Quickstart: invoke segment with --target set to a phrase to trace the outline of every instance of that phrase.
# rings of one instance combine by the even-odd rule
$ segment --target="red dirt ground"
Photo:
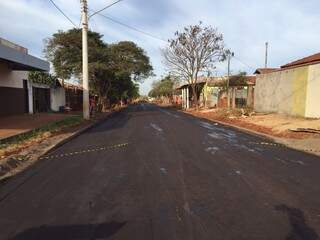
[[[207,119],[212,121],[216,120],[230,124],[248,129],[256,131],[262,133],[274,136],[275,137],[285,138],[298,139],[303,139],[308,138],[313,136],[314,135],[308,133],[292,132],[288,130],[280,132],[275,132],[272,128],[259,125],[255,124],[249,123],[243,120],[242,117],[229,118],[228,116],[215,112],[210,112],[204,113],[193,111],[191,111],[187,112],[195,116]]]

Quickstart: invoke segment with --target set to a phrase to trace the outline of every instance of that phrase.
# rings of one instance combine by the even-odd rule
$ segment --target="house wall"
[[[317,65],[313,65],[309,66],[308,83],[307,87],[306,108],[306,117],[315,118],[319,118],[320,116],[320,64],[315,64]]]
[[[27,78],[27,72],[23,71],[11,71],[6,64],[0,63],[0,116],[4,116],[18,114],[22,114],[27,111],[26,107],[27,101],[27,93],[23,86],[23,80]]]
[[[218,103],[218,98],[220,89],[218,88],[220,87],[210,86],[207,84],[205,84],[202,90],[203,99],[204,103],[205,106],[210,108],[214,107],[217,107]]]
[[[0,87],[20,88],[23,88],[23,79],[28,79],[28,72],[26,71],[13,71],[9,70],[6,64],[0,63]]]
[[[35,113],[34,98],[34,88],[43,88],[47,89],[51,87],[47,86],[49,85],[39,84],[28,81],[28,93],[29,109],[29,114],[31,114]]]
[[[51,104],[51,109],[54,111],[59,111],[59,107],[61,106],[65,106],[66,104],[66,100],[65,89],[61,87],[56,87],[58,88],[51,88],[50,94]]]
[[[257,76],[256,86],[254,96],[255,100],[254,105],[255,110],[259,112],[273,112],[286,114],[295,116],[308,117],[320,117],[320,110],[316,108],[320,100],[320,64],[315,65],[306,66],[260,75]]]

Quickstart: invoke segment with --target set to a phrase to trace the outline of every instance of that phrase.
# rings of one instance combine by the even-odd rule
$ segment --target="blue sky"
[[[252,73],[255,68],[263,66],[264,62],[264,45],[267,40],[270,44],[269,61],[269,67],[275,67],[305,56],[320,52],[320,26],[319,22],[320,16],[320,2],[316,0],[302,1],[298,0],[167,0],[125,0],[104,11],[104,14],[163,39],[171,38],[176,30],[183,28],[183,26],[197,23],[201,20],[204,24],[218,27],[219,31],[224,34],[226,46],[235,52],[236,59],[232,59],[232,72],[245,71]],[[12,0],[8,1],[0,1],[0,36],[17,43],[28,48],[31,54],[42,57],[43,39],[49,37],[59,29],[66,30],[73,27],[52,5],[48,0]],[[166,42],[152,38],[119,25],[99,16],[94,16],[90,22],[90,28],[103,34],[106,42],[110,43],[125,40],[130,40],[135,42],[140,46],[145,49],[151,60],[157,76],[146,80],[141,86],[141,91],[144,95],[149,91],[151,83],[165,74],[166,69],[163,64],[160,49],[165,47]],[[80,20],[80,0],[55,0],[56,4],[77,24]],[[90,9],[99,9],[113,2],[109,0],[88,0]],[[216,74],[226,74],[226,63],[219,63]]]

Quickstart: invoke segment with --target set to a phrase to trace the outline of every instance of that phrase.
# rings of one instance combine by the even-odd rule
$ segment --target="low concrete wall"
[[[50,92],[51,104],[51,109],[54,111],[59,111],[59,107],[61,106],[65,106],[66,104],[66,102],[65,89],[61,87],[57,87],[59,88],[51,88]]]
[[[274,112],[286,114],[291,115],[301,116],[305,116],[306,88],[306,84],[308,77],[308,67],[299,68],[258,75],[257,78],[254,96],[254,109],[259,112]]]
[[[295,116],[308,117],[320,117],[319,100],[320,102],[320,64],[307,66],[284,70],[266,74],[258,75],[257,78],[254,97],[254,109],[259,112],[273,112],[286,114]]]
[[[306,107],[306,117],[315,118],[319,118],[320,116],[320,64],[316,64],[318,65],[313,65],[309,67],[308,82],[307,90]]]

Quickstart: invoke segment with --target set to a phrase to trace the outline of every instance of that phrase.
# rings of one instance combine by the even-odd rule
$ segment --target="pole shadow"
[[[288,216],[291,227],[291,231],[286,238],[286,240],[320,240],[319,236],[314,229],[313,229],[309,226],[308,225],[305,219],[304,214],[300,209],[294,208],[289,207],[283,204],[275,206],[275,210],[280,211],[284,213]]]

